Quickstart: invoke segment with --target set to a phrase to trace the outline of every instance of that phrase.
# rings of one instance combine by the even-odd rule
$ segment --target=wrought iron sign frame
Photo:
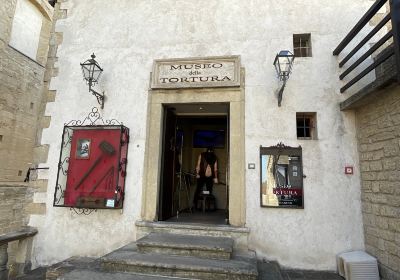
[[[260,206],[267,208],[303,209],[304,209],[304,184],[303,180],[306,176],[303,173],[303,163],[302,146],[294,147],[287,146],[281,142],[274,146],[266,147],[260,146]],[[264,204],[263,194],[267,196],[269,195],[263,193],[263,187],[267,189],[269,186],[263,186],[263,172],[265,172],[263,164],[263,155],[277,156],[272,161],[272,178],[274,187],[273,188],[273,193],[276,197],[275,205]],[[292,157],[299,157],[296,167],[286,164],[285,176],[282,178],[287,182],[281,186],[278,186],[277,171],[276,169],[278,165],[279,160],[282,155],[288,156],[288,161]],[[296,182],[295,186],[291,186],[290,178]],[[269,177],[265,183],[267,184]],[[268,177],[268,174],[264,175]]]
[[[83,214],[88,215],[98,209],[122,209],[124,200],[125,183],[129,137],[129,129],[116,119],[104,120],[100,113],[98,108],[95,106],[83,120],[72,120],[64,124],[58,167],[57,179],[55,188],[53,204],[54,207],[66,207],[78,214]],[[71,176],[71,172],[69,172],[70,162],[77,159],[75,153],[72,149],[73,135],[75,131],[79,132],[84,131],[92,131],[93,133],[111,131],[116,131],[121,138],[114,141],[120,146],[115,148],[111,146],[112,153],[115,158],[110,164],[114,164],[118,160],[116,168],[111,166],[113,172],[111,176],[116,179],[113,185],[113,179],[105,183],[108,191],[114,193],[113,199],[104,197],[96,197],[90,202],[87,197],[77,199],[73,205],[70,203],[65,204],[68,176]],[[93,162],[95,163],[90,163],[91,167],[87,171],[82,177],[77,185],[81,184],[95,168],[100,165],[102,155]],[[89,194],[93,193],[96,189],[107,178],[107,173],[102,173],[101,178],[96,178],[97,182],[94,185]],[[106,141],[101,141],[100,145],[111,145]],[[87,157],[82,157],[84,160],[89,158],[91,152],[87,151]],[[117,169],[116,175],[113,174],[115,169]],[[72,191],[77,190],[76,186]],[[71,159],[72,155],[76,159]],[[121,154],[122,148],[124,155]]]

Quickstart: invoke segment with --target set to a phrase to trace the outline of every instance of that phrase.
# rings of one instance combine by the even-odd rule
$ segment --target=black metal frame
[[[30,181],[31,171],[36,170],[49,170],[49,167],[32,167],[28,168],[28,170],[26,176],[24,180],[24,182],[28,182]]]
[[[120,176],[126,176],[127,160],[118,162],[118,173],[116,182],[115,193],[120,195],[120,199],[114,204],[119,206],[117,207],[98,207],[92,208],[74,206],[74,207],[59,204],[64,195],[66,186],[62,186],[60,179],[61,176],[65,177],[65,184],[66,182],[66,178],[68,174],[69,154],[63,155],[63,149],[71,145],[72,137],[72,133],[74,129],[121,129],[121,139],[120,146],[127,144],[126,151],[128,154],[129,142],[129,129],[120,122],[115,119],[105,120],[103,118],[98,112],[98,108],[94,107],[90,113],[82,120],[72,120],[65,124],[63,129],[58,168],[56,183],[53,201],[53,207],[64,207],[69,208],[77,214],[83,214],[88,215],[97,210],[98,209],[122,209],[123,207],[125,187],[125,180],[124,182],[124,186],[118,186]],[[121,159],[121,150],[120,148],[118,158]],[[127,138],[123,141],[123,134],[125,133]]]
[[[343,60],[339,63],[339,67],[343,67],[369,40],[391,20],[392,25],[392,29],[375,44],[363,55],[356,61],[345,71],[338,77],[342,80],[370,56],[374,52],[391,38],[393,37],[394,43],[394,50],[386,53],[377,59],[370,65],[352,79],[344,86],[340,90],[341,94],[349,88],[393,55],[395,55],[397,70],[397,79],[400,84],[400,0],[377,0],[372,6],[353,28],[332,53],[336,56],[339,55],[343,50],[355,37],[361,30],[372,18],[387,1],[390,1],[390,13],[382,19],[376,27],[371,30]]]
[[[307,177],[303,174],[303,161],[302,148],[300,145],[297,147],[293,147],[287,146],[281,142],[276,145],[267,147],[260,146],[260,207],[267,208],[274,208],[297,209],[304,209],[304,184],[303,179]],[[281,205],[277,206],[273,206],[263,205],[262,200],[262,171],[263,173],[262,166],[262,156],[267,154],[270,155],[278,154],[276,155],[291,155],[291,154],[300,156],[301,160],[300,170],[299,170],[302,181],[302,188],[303,192],[302,199],[302,206]]]

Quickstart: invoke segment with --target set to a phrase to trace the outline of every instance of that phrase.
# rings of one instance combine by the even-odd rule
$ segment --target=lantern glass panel
[[[85,80],[88,80],[89,76],[89,69],[87,65],[83,64],[81,64],[82,72]]]
[[[282,75],[287,75],[288,72],[289,74],[290,68],[290,62],[288,58],[289,57],[279,57],[279,62],[280,68]]]
[[[94,67],[92,76],[94,81],[97,82],[99,79],[101,75],[102,71],[102,70],[96,67]]]

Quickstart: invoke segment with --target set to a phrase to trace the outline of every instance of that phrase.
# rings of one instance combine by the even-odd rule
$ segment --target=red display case
[[[122,125],[100,125],[78,126],[70,126],[66,125],[63,132],[56,188],[54,196],[54,206],[78,208],[97,209],[121,209],[123,205],[125,186],[127,159],[129,136],[129,129]]]

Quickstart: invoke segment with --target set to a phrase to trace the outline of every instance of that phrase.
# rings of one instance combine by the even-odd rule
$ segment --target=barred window
[[[311,34],[294,34],[293,37],[293,45],[294,53],[295,57],[312,57],[311,37]]]
[[[297,138],[300,139],[308,140],[317,139],[316,122],[316,113],[296,113]]]

